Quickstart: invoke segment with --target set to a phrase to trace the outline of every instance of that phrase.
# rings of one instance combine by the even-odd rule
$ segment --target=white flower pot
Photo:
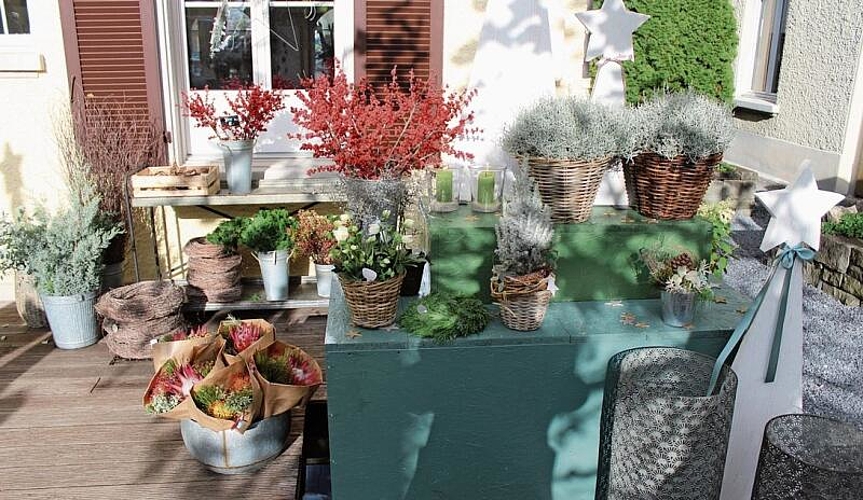
[[[319,264],[315,263],[315,270],[317,290],[317,294],[321,297],[330,298],[332,278],[335,265],[323,264]]]

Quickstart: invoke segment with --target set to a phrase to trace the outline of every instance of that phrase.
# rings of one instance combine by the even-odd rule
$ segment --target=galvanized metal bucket
[[[60,296],[40,295],[42,300],[55,345],[62,349],[75,349],[89,346],[96,343],[99,339],[99,332],[94,307],[97,291],[71,296]]]
[[[662,315],[662,320],[670,326],[677,327],[681,327],[693,323],[697,302],[697,295],[693,293],[684,294],[661,291]]]
[[[255,145],[255,140],[246,140],[244,141],[220,141],[219,146],[223,151],[223,159],[227,180],[228,190],[233,194],[247,194],[251,192],[253,150]]]
[[[259,262],[265,291],[266,300],[271,301],[282,301],[288,299],[289,277],[289,272],[288,251],[284,250],[269,252],[258,252],[256,256]]]
[[[317,292],[318,296],[327,298],[330,297],[332,280],[333,278],[334,265],[324,264],[319,264],[315,263],[315,269]]]
[[[288,448],[291,425],[290,411],[254,423],[242,434],[234,430],[216,431],[205,428],[193,420],[185,419],[180,421],[181,434],[185,445],[190,454],[208,469],[221,474],[241,474],[257,471],[282,454]]]

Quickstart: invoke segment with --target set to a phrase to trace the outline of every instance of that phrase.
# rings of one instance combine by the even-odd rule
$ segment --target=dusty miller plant
[[[724,152],[734,137],[735,129],[731,111],[725,104],[708,97],[690,90],[682,92],[658,94],[635,110],[635,119],[638,123],[637,129],[638,133],[634,137],[638,144],[639,149],[656,153],[668,159],[681,155],[685,155],[694,161],[716,153]]]
[[[545,97],[519,112],[514,121],[505,128],[501,140],[503,148],[513,156],[533,156],[560,159],[592,160],[618,155],[629,131],[625,121],[630,120],[630,114],[596,102],[575,97]]]
[[[495,253],[497,264],[495,269],[498,276],[519,276],[528,274],[551,266],[553,258],[552,252],[553,228],[549,209],[543,204],[538,190],[534,183],[527,175],[524,169],[520,169],[505,202],[502,215],[496,227],[497,247]]]

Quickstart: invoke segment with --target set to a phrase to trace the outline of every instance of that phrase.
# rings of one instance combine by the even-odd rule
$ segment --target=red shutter
[[[145,0],[73,0],[60,2],[70,82],[74,82],[76,87],[72,89],[75,97],[92,95],[95,99],[106,98],[123,101],[130,120],[152,121],[161,125],[163,121],[154,6],[154,2]]]
[[[375,85],[387,83],[391,78],[390,71],[397,64],[400,81],[411,68],[417,77],[425,79],[431,77],[440,85],[442,68],[443,0],[356,0],[356,65],[358,77],[364,76]]]

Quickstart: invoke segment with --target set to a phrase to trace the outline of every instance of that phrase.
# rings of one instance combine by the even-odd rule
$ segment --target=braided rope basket
[[[647,217],[668,220],[684,220],[694,217],[701,203],[713,177],[714,167],[721,162],[723,155],[719,153],[702,158],[693,162],[685,154],[669,159],[654,153],[646,152],[640,154],[624,165],[624,174],[631,201],[638,212]]]
[[[518,331],[533,331],[541,327],[551,298],[553,294],[548,289],[549,282],[554,278],[554,274],[547,270],[543,270],[522,276],[504,276],[502,292],[496,285],[500,281],[494,276],[491,281],[491,298],[500,305],[501,320],[506,327]]]
[[[402,274],[384,281],[376,281],[370,282],[345,280],[341,274],[338,275],[345,299],[349,307],[352,325],[367,328],[376,328],[391,325],[395,320],[401,286],[406,274]]]
[[[613,161],[612,157],[589,161],[532,157],[524,157],[529,168],[529,176],[536,181],[543,202],[550,207],[553,222],[560,223],[583,222],[590,217],[591,211],[605,171],[609,168]]]

